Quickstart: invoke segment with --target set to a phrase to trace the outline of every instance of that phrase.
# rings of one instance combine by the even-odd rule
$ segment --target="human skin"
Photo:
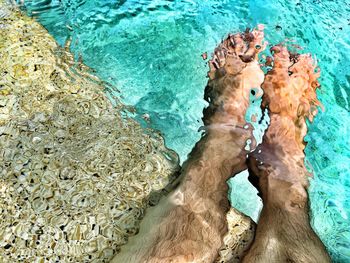
[[[271,123],[263,138],[263,143],[249,156],[248,167],[251,180],[259,190],[263,200],[263,207],[256,231],[256,235],[252,246],[242,261],[247,263],[258,262],[279,262],[314,263],[331,262],[324,246],[310,225],[307,188],[309,174],[304,165],[304,153],[305,143],[303,139],[307,132],[306,117],[311,121],[317,112],[316,107],[319,103],[317,99],[315,90],[319,85],[317,80],[319,73],[315,71],[316,67],[310,55],[302,55],[290,54],[284,46],[276,46],[271,49],[274,53],[273,68],[266,76],[263,86],[264,93],[263,104],[269,108]]]
[[[118,262],[122,263],[155,262],[212,262],[217,258],[219,250],[223,243],[223,238],[227,231],[226,213],[230,210],[227,195],[228,188],[226,182],[230,177],[246,168],[246,157],[248,152],[245,148],[247,144],[247,139],[252,139],[252,130],[247,126],[244,118],[249,102],[250,89],[262,86],[264,75],[257,61],[257,55],[263,48],[263,28],[259,26],[259,29],[241,34],[230,36],[218,46],[210,63],[209,81],[205,91],[205,99],[209,102],[209,106],[204,111],[205,133],[190,154],[188,159],[183,166],[178,187],[171,193],[162,199],[158,205],[147,210],[146,216],[141,223],[139,234],[129,239],[128,244],[124,246],[111,262]]]

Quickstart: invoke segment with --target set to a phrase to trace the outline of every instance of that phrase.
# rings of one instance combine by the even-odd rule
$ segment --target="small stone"
[[[149,122],[150,120],[150,115],[146,113],[142,115],[142,117],[145,121]]]
[[[4,249],[8,249],[12,247],[11,244],[6,244],[4,247]]]
[[[5,107],[7,105],[8,101],[9,100],[5,97],[6,98],[1,98],[0,101],[0,107]]]
[[[43,140],[39,137],[35,136],[34,138],[33,136],[32,142],[35,144],[39,143]]]

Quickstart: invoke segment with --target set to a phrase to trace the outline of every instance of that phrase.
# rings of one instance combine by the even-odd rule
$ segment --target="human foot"
[[[258,224],[254,242],[243,262],[330,262],[329,257],[323,245],[310,226],[308,213],[307,178],[308,173],[304,165],[304,154],[303,150],[305,146],[304,137],[307,131],[306,118],[312,119],[317,113],[316,106],[320,105],[317,99],[315,90],[319,85],[317,80],[320,72],[315,72],[316,66],[310,55],[298,55],[289,53],[286,47],[276,46],[271,49],[274,53],[274,67],[266,76],[263,86],[264,92],[263,104],[269,108],[271,121],[268,130],[264,136],[263,142],[250,156],[248,165],[251,180],[261,193],[264,205]]]
[[[245,123],[244,114],[249,104],[249,95],[252,88],[260,88],[265,76],[258,63],[258,54],[265,49],[266,43],[263,42],[264,34],[262,25],[259,25],[258,28],[250,32],[248,28],[244,33],[238,33],[233,35],[229,35],[215,50],[213,57],[209,63],[210,69],[208,73],[209,81],[205,91],[205,99],[209,102],[209,106],[204,112],[204,121],[205,125],[209,125],[213,123],[224,123],[229,124],[235,121],[241,124]],[[219,111],[217,118],[210,116]],[[257,98],[263,94],[261,92],[256,94]]]
[[[262,42],[263,34],[262,28],[252,31],[228,37],[216,50],[213,58],[210,62],[209,82],[205,94],[210,106],[204,111],[204,123],[206,127],[206,133],[196,145],[189,156],[188,160],[184,163],[181,175],[182,180],[176,190],[160,201],[159,205],[148,210],[146,215],[141,224],[140,231],[136,237],[131,238],[129,242],[115,258],[112,262],[132,263],[143,262],[213,262],[216,258],[223,241],[223,237],[227,232],[226,214],[229,209],[226,180],[235,172],[244,169],[248,151],[245,150],[247,139],[251,137],[251,131],[244,128],[245,124],[244,115],[249,103],[249,97],[250,89],[259,87],[263,81],[264,75],[256,59],[257,55],[264,47]]]

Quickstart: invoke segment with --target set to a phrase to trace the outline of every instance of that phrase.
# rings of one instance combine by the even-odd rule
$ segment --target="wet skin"
[[[271,49],[274,53],[273,68],[265,77],[263,88],[265,93],[263,99],[263,107],[268,106],[271,122],[269,127],[263,138],[263,143],[250,155],[248,163],[250,179],[260,192],[264,206],[257,227],[255,239],[248,253],[244,258],[243,262],[297,262],[314,263],[331,262],[324,246],[311,227],[308,211],[308,196],[307,191],[309,174],[304,165],[304,153],[305,143],[303,139],[307,131],[306,118],[312,119],[317,112],[316,107],[319,103],[317,99],[315,90],[319,85],[317,80],[319,73],[315,71],[316,67],[310,55],[291,55],[284,46],[276,46]]]
[[[205,91],[205,98],[210,104],[204,111],[203,120],[206,132],[195,146],[184,165],[176,189],[161,200],[158,205],[147,210],[146,216],[142,221],[139,234],[131,238],[128,244],[115,257],[111,262],[212,262],[216,260],[227,230],[226,214],[229,208],[226,182],[231,176],[240,172],[248,167],[251,180],[261,193],[264,202],[264,206],[259,222],[254,243],[244,258],[244,262],[329,262],[329,257],[322,243],[310,227],[308,214],[307,183],[307,172],[304,166],[304,144],[303,139],[307,131],[305,117],[313,118],[317,101],[315,90],[318,85],[317,78],[311,58],[307,56],[291,56],[285,48],[278,46],[274,48],[274,60],[267,59],[275,67],[265,77],[257,61],[257,54],[264,49],[262,26],[256,30],[233,35],[224,40],[215,51],[213,58],[210,63],[209,81]],[[252,88],[261,87],[262,81],[265,92],[263,100],[264,107],[269,104],[271,123],[262,143],[253,153],[245,150],[247,139],[253,140],[251,127],[247,127],[244,117],[249,103],[249,94]]]
[[[217,258],[219,250],[223,244],[222,238],[227,232],[226,214],[229,208],[227,197],[227,186],[226,181],[234,174],[246,169],[246,158],[248,151],[245,150],[247,139],[252,139],[252,130],[246,127],[244,116],[249,103],[249,96],[251,88],[260,87],[264,79],[264,75],[257,61],[257,53],[263,49],[263,36],[262,27],[261,30],[230,36],[215,50],[214,56],[210,63],[209,81],[205,91],[205,98],[209,103],[208,108],[204,110],[205,133],[190,154],[188,159],[183,166],[178,187],[166,197],[164,197],[156,207],[148,209],[145,217],[142,221],[139,234],[131,238],[126,246],[122,247],[121,253],[117,254],[112,262],[132,263],[143,262],[212,262]]]

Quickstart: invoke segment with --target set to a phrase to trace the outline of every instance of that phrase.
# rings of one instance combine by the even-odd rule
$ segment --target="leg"
[[[315,107],[319,104],[317,100],[315,90],[319,86],[317,80],[319,74],[315,72],[315,67],[314,63],[309,55],[291,55],[285,47],[277,46],[272,49],[274,53],[274,68],[266,75],[263,87],[265,92],[264,97],[265,104],[269,106],[271,123],[261,145],[250,155],[248,165],[252,180],[261,193],[264,205],[258,224],[254,242],[248,253],[244,258],[243,262],[300,262],[311,263],[330,262],[330,259],[322,243],[310,226],[308,212],[307,178],[308,173],[304,165],[304,151],[305,144],[303,140],[307,130],[305,118],[311,119],[316,114]]]
[[[264,76],[256,59],[263,46],[262,42],[263,34],[262,29],[228,37],[216,50],[213,58],[210,62],[209,82],[204,95],[209,102],[209,106],[204,112],[204,119],[206,133],[196,145],[182,169],[181,181],[175,191],[168,196],[162,199],[159,205],[148,210],[140,228],[140,233],[130,241],[112,261],[125,263],[150,262],[214,262],[223,243],[222,238],[227,233],[226,215],[229,207],[227,199],[227,189],[226,180],[234,173],[245,169],[246,156],[248,152],[244,150],[247,139],[251,138],[251,130],[244,128],[246,124],[244,118],[245,112],[248,106],[250,89],[258,87],[262,84]]]

